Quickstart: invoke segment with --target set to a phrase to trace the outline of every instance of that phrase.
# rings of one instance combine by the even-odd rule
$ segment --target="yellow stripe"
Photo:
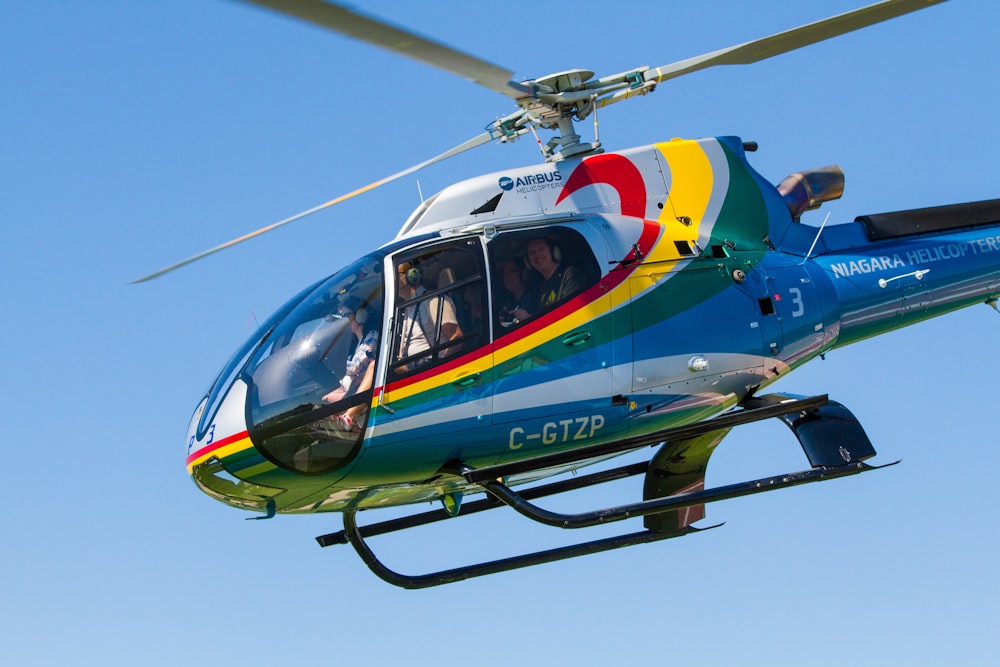
[[[661,261],[679,258],[672,240],[696,241],[699,235],[699,229],[711,198],[715,181],[713,165],[699,142],[688,140],[675,140],[654,145],[668,163],[671,181],[668,200],[660,216],[660,222],[666,226],[671,242],[658,244],[647,261]],[[689,226],[682,225],[676,219],[681,217],[687,217],[692,221]]]
[[[608,302],[603,298],[599,298],[586,306],[575,311],[536,333],[522,340],[496,351],[494,355],[494,363],[498,365],[506,362],[513,358],[526,353],[547,341],[569,332],[608,312],[606,306]]]
[[[610,292],[611,310],[619,307],[631,300],[631,291],[629,285],[629,280],[627,279],[617,286]]]
[[[221,459],[246,450],[251,448],[252,444],[248,436],[247,437],[206,453],[190,462],[187,467],[189,474],[194,467],[213,457]]]
[[[494,366],[526,353],[547,341],[569,332],[606,313],[607,300],[599,298],[594,302],[577,310],[542,330],[522,340],[495,351],[492,359],[488,355],[444,374],[435,375],[425,380],[389,393],[387,400],[400,400],[457,381],[463,377],[488,370]],[[622,293],[621,299],[627,299],[627,283],[614,291]],[[373,407],[377,404],[378,400],[376,396],[373,400]]]
[[[392,390],[386,400],[400,400],[459,380],[467,376],[488,371],[492,366],[492,360],[488,354],[475,361],[470,362],[448,372],[436,374],[424,380],[402,388]],[[373,397],[372,407],[378,404],[378,397]]]

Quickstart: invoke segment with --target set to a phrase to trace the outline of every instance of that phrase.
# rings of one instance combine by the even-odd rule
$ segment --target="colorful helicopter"
[[[517,110],[493,122],[485,132],[438,157],[140,279],[149,279],[482,144],[554,129],[543,164],[472,178],[430,197],[407,219],[394,240],[298,294],[275,312],[231,358],[194,412],[187,437],[187,467],[199,488],[219,501],[271,517],[279,513],[343,512],[345,530],[316,538],[322,546],[350,543],[375,574],[393,584],[415,589],[695,532],[708,502],[867,472],[876,450],[847,408],[826,398],[763,393],[764,388],[800,365],[835,348],[976,303],[995,305],[1000,291],[1000,200],[860,216],[854,222],[813,228],[798,222],[804,212],[841,196],[845,177],[836,166],[793,174],[776,186],[761,178],[746,159],[756,147],[735,137],[672,141],[616,152],[582,141],[573,124],[609,105],[649,93],[668,79],[715,65],[751,63],[937,3],[931,1],[891,0],[730,48],[654,69],[644,67],[604,78],[579,69],[519,83],[505,70],[393,26],[321,0],[254,1],[459,74],[516,101]],[[376,558],[365,538],[504,506],[547,525],[575,529],[643,516],[644,531],[422,575],[395,573]],[[776,417],[790,426],[810,464],[804,471],[705,489],[707,461],[728,432],[738,425]],[[644,474],[642,501],[573,515],[536,506],[537,498]],[[440,500],[441,509],[359,527],[357,511]],[[541,480],[656,445],[650,460],[548,482]],[[464,496],[484,492],[487,498],[463,503]]]

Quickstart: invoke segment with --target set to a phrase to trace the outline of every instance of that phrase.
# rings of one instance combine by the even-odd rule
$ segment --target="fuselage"
[[[187,468],[203,491],[229,504],[257,511],[319,512],[420,502],[470,490],[462,478],[440,472],[450,461],[485,466],[664,429],[718,414],[827,350],[965,306],[991,300],[1000,290],[1000,224],[986,215],[926,232],[919,227],[855,222],[818,229],[798,224],[778,190],[749,167],[741,140],[727,137],[659,144],[482,176],[447,188],[416,210],[393,241],[291,299],[236,354],[199,405],[188,429]]]

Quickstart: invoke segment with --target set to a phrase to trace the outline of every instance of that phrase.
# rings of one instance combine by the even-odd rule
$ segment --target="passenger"
[[[455,305],[448,295],[440,295],[421,300],[415,305],[410,305],[402,308],[401,337],[398,360],[410,358],[434,347],[455,341],[463,335],[456,316]],[[398,281],[397,286],[399,302],[403,303],[419,299],[426,291],[421,282],[420,268],[406,261],[397,266]],[[442,358],[447,356],[454,351],[456,347],[444,347],[437,355]],[[426,363],[431,358],[423,357],[416,364]]]
[[[347,296],[338,309],[338,315],[349,318],[351,330],[356,340],[355,346],[346,363],[346,371],[337,388],[322,397],[327,403],[335,403],[349,397],[372,389],[378,345],[380,318],[374,316],[359,296]],[[351,407],[336,417],[348,431],[359,431],[369,407],[363,403]]]
[[[533,309],[538,302],[537,294],[531,290],[525,281],[523,273],[523,264],[517,260],[509,259],[500,263],[501,278],[506,293],[499,306],[498,315],[501,325],[507,327],[518,324],[531,317],[532,313],[529,308]]]
[[[584,282],[582,274],[576,267],[563,265],[562,258],[553,244],[546,238],[539,237],[529,241],[527,247],[527,256],[529,264],[540,274],[543,280],[540,289],[537,302],[540,312],[579,293],[584,288]]]

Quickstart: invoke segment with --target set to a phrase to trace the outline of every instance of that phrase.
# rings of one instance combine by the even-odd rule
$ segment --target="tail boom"
[[[824,251],[812,260],[825,270],[837,293],[840,311],[840,331],[834,346],[838,347],[971,305],[995,300],[1000,293],[1000,200],[985,201],[857,217],[854,223],[829,227],[823,242]]]

